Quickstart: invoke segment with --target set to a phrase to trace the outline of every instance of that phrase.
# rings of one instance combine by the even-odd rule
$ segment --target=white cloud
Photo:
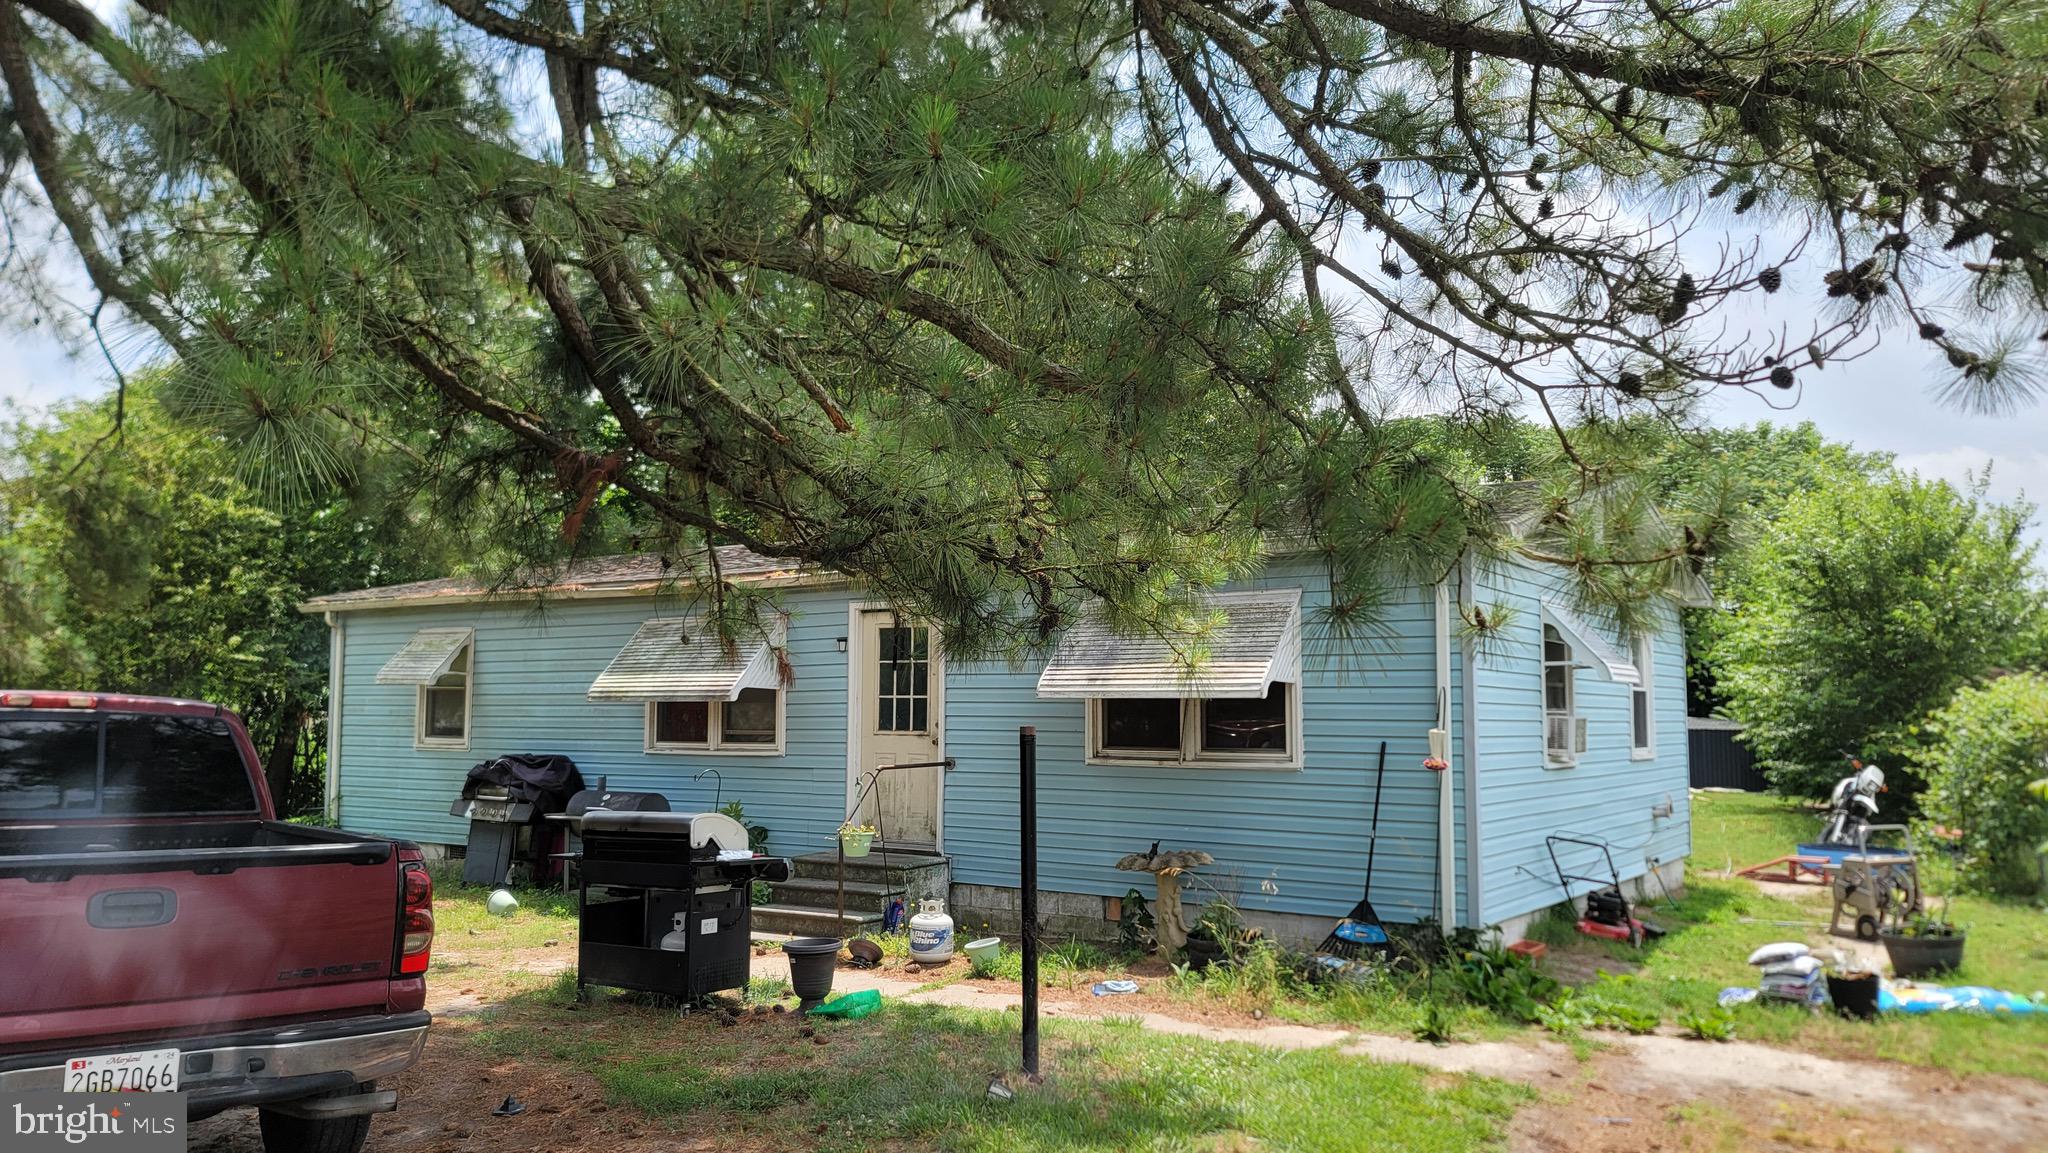
[[[1896,463],[1903,470],[1913,472],[1925,478],[1946,480],[1961,487],[1975,478],[1982,478],[1988,466],[1990,481],[1986,493],[1994,500],[2008,502],[2025,497],[2038,503],[2043,495],[2048,493],[2048,452],[1996,452],[1970,445],[1943,449],[1899,454]]]

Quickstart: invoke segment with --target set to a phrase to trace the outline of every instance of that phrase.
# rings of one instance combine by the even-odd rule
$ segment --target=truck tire
[[[316,1120],[291,1116],[265,1108],[259,1108],[259,1126],[265,1153],[360,1153],[366,1142],[371,1120],[370,1114]],[[319,1095],[330,1097],[375,1091],[375,1082],[363,1082],[350,1089]]]

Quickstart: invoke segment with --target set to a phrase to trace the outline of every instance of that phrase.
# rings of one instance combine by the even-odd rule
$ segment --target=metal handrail
[[[856,778],[856,794],[851,807],[842,820],[842,827],[857,814],[862,804],[877,786],[883,772],[904,769],[941,769],[949,771],[956,767],[955,758],[947,757],[937,761],[898,763],[878,766]],[[845,849],[843,837],[835,836],[835,843],[837,854],[837,882],[836,927],[844,932]],[[876,815],[876,840],[881,844],[882,866],[887,871],[889,850],[880,808],[878,803]]]

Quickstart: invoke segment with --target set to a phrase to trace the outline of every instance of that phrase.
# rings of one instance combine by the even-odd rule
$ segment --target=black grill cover
[[[537,814],[561,811],[569,798],[583,789],[582,779],[574,762],[565,756],[544,754],[513,754],[478,763],[470,769],[462,789],[462,798],[473,798],[481,786],[496,786],[505,789],[513,801],[533,805]]]

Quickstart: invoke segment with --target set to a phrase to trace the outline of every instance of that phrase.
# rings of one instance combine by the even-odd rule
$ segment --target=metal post
[[[1036,834],[1036,732],[1034,726],[1022,726],[1020,730],[1019,788],[1022,981],[1022,1065],[1024,1074],[1035,1080],[1039,1074],[1038,874]]]

